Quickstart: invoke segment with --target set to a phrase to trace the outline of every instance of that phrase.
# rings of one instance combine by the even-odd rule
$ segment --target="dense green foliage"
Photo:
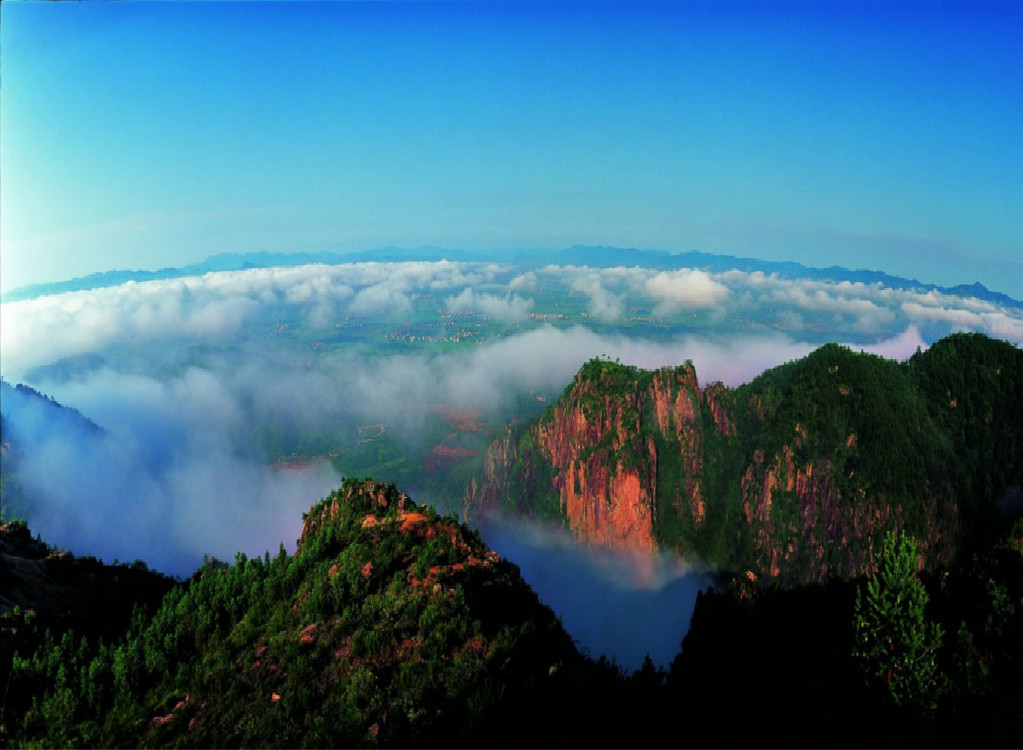
[[[829,475],[845,498],[884,496],[903,509],[908,528],[916,532],[924,521],[921,513],[934,493],[933,483],[940,487],[950,447],[931,419],[926,402],[896,362],[829,343],[800,360],[769,370],[738,390],[736,402],[748,407],[738,412],[749,452],[758,448],[768,455],[780,452],[786,445],[792,448],[798,461],[830,461]],[[849,446],[850,436],[855,435],[855,443]]]
[[[1023,436],[1023,352],[1010,344],[988,338],[980,334],[962,333],[947,337],[907,361],[905,370],[916,388],[926,399],[930,412],[955,456],[949,467],[957,492],[964,527],[968,530],[976,528],[981,534],[997,533],[999,525],[1023,512]]]
[[[521,699],[577,653],[553,615],[522,582],[514,566],[495,558],[472,532],[426,507],[415,506],[392,487],[349,482],[310,511],[298,554],[252,559],[239,555],[231,567],[210,562],[192,580],[171,590],[153,616],[136,615],[125,638],[113,643],[86,640],[69,631],[49,638],[33,655],[15,658],[14,686],[19,693],[34,696],[14,737],[48,746],[209,745],[279,746],[450,743],[469,736],[500,700]]]
[[[927,619],[925,610],[929,597],[918,576],[921,556],[916,542],[904,533],[896,534],[888,532],[876,572],[857,593],[855,604],[855,634],[854,657],[869,686],[883,693],[884,698],[897,707],[907,707],[928,715],[934,710],[944,686],[944,677],[938,670],[936,659],[943,637],[942,626]]]
[[[739,479],[745,468],[745,454],[740,437],[733,433],[725,434],[714,428],[714,417],[706,400],[698,400],[694,405],[698,428],[679,437],[648,428],[657,450],[656,477],[655,533],[660,542],[684,555],[695,555],[724,569],[737,570],[747,567],[752,555],[752,543],[748,530],[742,522],[744,511]],[[692,522],[690,488],[698,485],[703,498],[713,500],[705,505],[705,519],[699,525]],[[735,393],[721,388],[720,398],[730,411],[734,411]],[[695,472],[693,462],[680,458],[687,455],[699,456],[700,464]],[[653,425],[653,414],[648,414],[646,424]]]
[[[38,539],[33,539],[26,524],[19,521],[0,524],[0,684],[3,688],[3,708],[0,714],[0,747],[5,741],[4,716],[8,732],[13,728],[11,717],[18,717],[29,708],[31,698],[53,683],[35,681],[25,685],[11,675],[15,654],[50,653],[55,640],[67,639],[66,647],[78,649],[83,640],[88,643],[114,640],[125,633],[134,614],[153,611],[174,584],[173,580],[151,570],[142,562],[108,565],[91,557],[77,558],[63,551],[54,550]],[[52,655],[57,669],[62,656]]]
[[[722,590],[700,594],[681,654],[673,662],[667,687],[673,705],[684,708],[688,716],[717,717],[707,735],[687,741],[712,746],[905,747],[1019,747],[1023,742],[1023,594],[1023,527],[1023,522],[948,569],[916,577],[915,554],[896,534],[894,547],[884,555],[906,563],[898,573],[898,561],[889,569],[919,605],[925,601],[923,625],[945,633],[939,647],[933,639],[923,651],[935,662],[910,693],[925,701],[893,701],[882,674],[880,689],[864,681],[861,635],[879,639],[888,630],[882,617],[867,625],[863,605],[856,609],[857,592],[869,585],[868,580],[838,580],[785,590],[734,579]],[[896,626],[909,626],[907,608],[889,601]],[[911,641],[914,632],[904,629],[898,636]]]
[[[553,480],[574,461],[576,493],[581,487],[579,471],[604,470],[610,480],[615,471],[632,468],[655,496],[652,530],[663,547],[696,556],[736,575],[749,570],[785,585],[869,572],[886,533],[904,530],[919,541],[928,566],[945,564],[984,535],[997,534],[1023,510],[1023,352],[1013,345],[977,334],[954,334],[903,364],[829,343],[801,359],[770,369],[742,387],[728,388],[716,383],[699,390],[690,364],[653,372],[596,358],[585,364],[560,398],[531,427],[519,426],[491,451],[492,464],[473,499],[495,498],[506,511],[564,518],[566,511]],[[545,450],[537,446],[556,421],[575,425],[578,416],[581,433],[568,436],[572,449],[554,457],[566,438],[548,439]],[[665,425],[664,409],[675,410],[688,399],[689,403]]]
[[[10,430],[6,419],[0,414],[0,522],[15,518],[24,501],[21,484],[14,469],[17,463],[17,459],[13,452],[17,449],[7,440]]]
[[[593,358],[583,365],[576,377],[575,383],[567,388],[563,398],[573,399],[587,419],[596,419],[600,417],[602,409],[608,401],[620,402],[627,401],[635,402],[642,391],[649,387],[653,373],[636,367],[598,358]]]

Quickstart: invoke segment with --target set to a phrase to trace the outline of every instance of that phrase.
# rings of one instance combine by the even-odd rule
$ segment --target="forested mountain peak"
[[[585,540],[612,546],[644,549],[665,548],[700,558],[732,574],[787,585],[870,573],[884,532],[904,529],[919,540],[929,565],[949,564],[965,541],[1001,517],[1019,513],[1023,465],[1023,351],[980,334],[956,334],[901,364],[834,344],[824,345],[805,357],[771,369],[741,387],[700,386],[692,363],[650,372],[602,359],[588,362],[558,400],[534,424],[511,427],[491,447],[465,498],[469,518],[492,512],[538,515],[556,519]]]
[[[45,697],[27,708],[22,732],[55,745],[164,745],[321,746],[469,742],[490,722],[507,720],[508,707],[553,692],[580,657],[558,621],[521,579],[517,568],[489,550],[472,530],[413,501],[392,486],[351,480],[308,511],[297,552],[251,559],[239,554],[231,566],[211,560],[193,578],[173,588],[152,616],[136,615],[126,636],[114,644],[48,643],[32,660],[15,660],[16,690]],[[87,683],[84,693],[72,688]]]

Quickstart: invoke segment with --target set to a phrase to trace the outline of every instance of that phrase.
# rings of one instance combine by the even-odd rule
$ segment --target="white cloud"
[[[392,282],[382,282],[362,289],[356,293],[349,306],[351,312],[363,315],[376,315],[383,316],[402,315],[408,313],[412,307],[412,298],[404,290],[404,284],[399,279]]]
[[[690,269],[682,269],[674,271],[662,271],[646,281],[644,288],[646,295],[651,299],[660,303],[661,314],[667,314],[680,308],[713,308],[725,300],[729,294],[728,287],[714,279],[706,271]]]
[[[165,572],[186,576],[197,568],[206,552],[228,560],[239,550],[251,555],[276,550],[281,543],[292,549],[301,527],[301,513],[337,484],[338,478],[326,463],[302,472],[278,472],[262,463],[245,443],[249,432],[239,395],[222,374],[191,367],[180,376],[159,380],[151,376],[98,371],[85,380],[68,383],[58,392],[62,401],[74,404],[105,428],[102,434],[76,434],[67,430],[33,429],[34,443],[23,447],[18,477],[32,504],[24,514],[35,533],[78,554],[93,554],[108,561],[141,559]]]
[[[903,361],[909,358],[918,350],[926,350],[928,346],[915,326],[909,326],[905,331],[889,339],[870,345],[863,346],[849,345],[851,349],[863,351],[899,361]]]
[[[713,309],[717,318],[748,319],[793,330],[834,331],[834,337],[887,338],[914,325],[930,339],[955,330],[974,330],[1023,343],[1023,312],[983,300],[888,288],[878,284],[782,279],[775,275],[734,270],[716,274],[690,269],[667,271],[637,268],[598,269],[567,266],[550,266],[516,275],[511,267],[487,263],[427,262],[318,265],[211,273],[198,277],[137,283],[3,304],[0,314],[0,343],[3,371],[8,377],[68,355],[103,351],[112,346],[179,338],[209,341],[230,340],[269,305],[290,306],[312,328],[328,328],[347,313],[369,316],[408,316],[424,301],[447,300],[449,309],[463,311],[470,308],[501,321],[524,321],[534,302],[518,293],[571,292],[587,296],[589,316],[604,323],[624,320],[631,305],[653,304],[654,315],[667,317],[689,309]]]
[[[622,296],[614,293],[605,288],[602,282],[600,272],[590,272],[574,280],[571,285],[571,291],[585,294],[589,299],[589,315],[603,322],[618,322],[625,313],[625,304]]]
[[[516,276],[508,282],[508,289],[511,291],[530,292],[534,292],[537,288],[538,279],[535,271],[530,271]]]
[[[169,336],[186,336],[199,338],[222,337],[238,330],[243,321],[258,308],[259,302],[249,297],[209,297],[199,286],[178,280],[173,282],[130,283],[117,287],[45,297],[27,301],[3,304],[0,319],[0,343],[7,368],[19,369],[48,362],[60,357],[105,349],[114,344],[146,341]]]
[[[526,319],[533,304],[532,299],[524,299],[515,294],[507,295],[503,297],[479,292],[467,287],[458,294],[446,299],[446,308],[453,313],[466,313],[471,312],[478,313],[497,320],[507,322],[514,322]]]

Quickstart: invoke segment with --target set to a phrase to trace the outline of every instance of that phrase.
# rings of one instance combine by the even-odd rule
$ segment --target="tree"
[[[891,705],[927,715],[934,710],[945,686],[945,679],[936,662],[936,655],[941,646],[943,631],[940,624],[929,621],[924,614],[929,597],[918,576],[921,555],[916,541],[902,532],[898,534],[887,532],[875,573],[857,592],[855,604],[855,641],[853,654],[869,686],[879,691]]]

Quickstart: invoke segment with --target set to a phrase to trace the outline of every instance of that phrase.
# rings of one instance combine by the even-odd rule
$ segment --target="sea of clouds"
[[[655,318],[691,311],[706,312],[714,319],[774,320],[782,324],[790,341],[797,344],[806,319],[824,320],[840,341],[877,344],[912,328],[927,332],[929,339],[957,330],[978,331],[1017,343],[1023,342],[1022,310],[975,298],[891,288],[879,284],[786,279],[760,272],[731,271],[712,273],[697,269],[593,268],[554,265],[519,273],[512,267],[494,263],[458,263],[444,261],[301,266],[212,273],[197,277],[141,282],[4,304],[0,328],[4,376],[15,377],[27,368],[71,355],[99,351],[111,346],[182,337],[224,341],[236,334],[267,305],[288,305],[300,310],[304,324],[313,328],[328,328],[342,315],[405,317],[425,299],[441,299],[450,312],[473,310],[500,321],[527,321],[539,289],[564,288],[584,298],[592,319],[610,325],[626,319],[629,304],[645,304]],[[726,371],[709,377],[733,380]]]
[[[251,440],[255,424],[274,424],[285,436],[382,421],[412,432],[422,424],[423,405],[445,403],[502,415],[525,393],[558,394],[586,360],[601,355],[649,369],[693,360],[702,382],[742,383],[769,367],[805,355],[820,342],[820,331],[800,328],[808,320],[830,326],[837,341],[899,360],[956,329],[979,331],[1017,343],[1023,341],[1022,310],[972,298],[888,288],[878,284],[783,279],[757,272],[551,266],[526,270],[495,263],[458,263],[441,261],[262,268],[80,291],[3,304],[0,313],[0,372],[8,382],[25,382],[83,412],[106,431],[102,448],[86,450],[56,435],[30,452],[25,482],[41,500],[32,525],[74,549],[125,559],[140,557],[174,573],[185,573],[206,552],[222,555],[295,541],[301,511],[338,481],[326,465],[306,472],[274,472]],[[268,310],[283,311],[312,337],[343,319],[402,320],[425,306],[452,315],[474,313],[505,324],[506,335],[457,349],[345,347],[315,354],[279,344],[262,329]],[[651,319],[698,313],[705,316],[705,331],[643,337],[620,324],[639,309]],[[551,290],[574,296],[589,314],[556,326],[529,318],[539,298]],[[99,355],[94,366],[59,377],[45,365],[82,355]]]
[[[693,360],[701,381],[739,385],[771,366],[803,356],[828,335],[855,348],[902,360],[950,331],[978,331],[1019,344],[1023,341],[1023,310],[978,299],[859,283],[785,279],[757,272],[551,266],[526,270],[496,263],[406,262],[259,268],[59,294],[0,305],[0,373],[9,383],[24,382],[78,410],[103,428],[100,436],[38,430],[24,447],[19,479],[32,504],[23,512],[35,533],[76,553],[123,560],[141,559],[163,571],[186,577],[208,553],[230,560],[237,550],[253,555],[295,545],[303,511],[338,484],[339,478],[325,461],[296,472],[273,468],[251,439],[257,425],[273,424],[285,435],[379,422],[413,433],[422,426],[423,405],[445,403],[502,415],[524,394],[558,394],[586,360],[601,355],[649,369]],[[605,585],[605,602],[613,591],[652,612],[670,612],[645,649],[663,656],[676,649],[688,619],[697,581],[690,569],[661,565],[652,579],[648,568],[565,551],[565,545],[504,528],[492,531],[497,548],[516,556],[548,601],[568,613],[582,611],[566,597],[574,586],[557,578],[554,568]],[[282,311],[310,337],[333,330],[340,320],[404,320],[426,306],[450,315],[476,314],[504,324],[505,335],[454,349],[354,346],[316,352],[280,344],[263,329],[269,310]],[[573,296],[588,314],[557,326],[529,317],[549,290]],[[697,314],[704,328],[645,337],[625,326],[639,312],[654,321]],[[591,650],[601,650],[616,637],[614,607],[587,624],[605,635],[593,636]],[[92,365],[70,373],[45,366],[81,355],[98,355]],[[683,578],[691,582],[684,597],[675,587]],[[456,510],[461,498],[453,498],[441,509]]]

